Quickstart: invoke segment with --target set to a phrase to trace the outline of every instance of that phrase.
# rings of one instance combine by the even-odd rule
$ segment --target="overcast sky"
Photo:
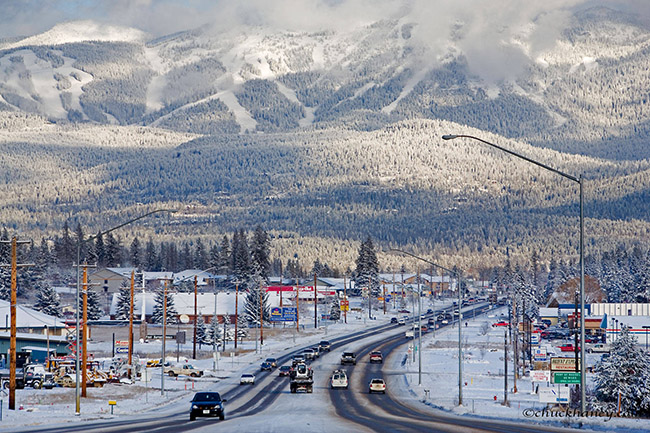
[[[209,24],[218,26],[243,24],[264,25],[292,30],[347,26],[356,22],[367,22],[409,14],[413,20],[428,24],[432,27],[444,22],[461,20],[476,25],[479,31],[483,27],[516,27],[532,21],[547,18],[549,25],[575,8],[600,2],[593,0],[547,0],[541,1],[519,0],[274,0],[0,0],[0,38],[31,35],[42,32],[63,21],[82,19],[92,19],[114,24],[133,26],[157,36]],[[648,0],[606,0],[599,3],[640,14],[649,14]]]
[[[0,38],[33,35],[47,30],[58,23],[72,20],[91,19],[105,23],[135,27],[155,37],[207,25],[217,32],[244,25],[265,27],[272,30],[308,31],[349,29],[383,19],[398,19],[415,24],[412,43],[427,47],[429,59],[444,55],[447,43],[452,37],[455,46],[465,54],[470,70],[477,71],[488,81],[494,82],[513,77],[539,53],[552,46],[569,23],[576,10],[601,5],[631,13],[646,22],[650,22],[648,0],[361,0],[0,0]]]

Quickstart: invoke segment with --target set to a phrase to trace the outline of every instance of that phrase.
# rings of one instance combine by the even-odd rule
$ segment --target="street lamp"
[[[580,239],[579,242],[580,266],[580,324],[581,328],[580,335],[580,354],[582,360],[580,369],[581,377],[580,381],[581,395],[581,412],[585,411],[586,398],[585,391],[585,307],[584,274],[584,224],[583,201],[583,187],[584,181],[581,174],[578,178],[510,150],[471,135],[442,135],[443,140],[452,140],[458,138],[469,138],[480,142],[519,158],[559,175],[579,184],[579,205],[580,209],[579,224]]]
[[[458,381],[459,389],[459,406],[462,406],[462,361],[463,357],[462,346],[462,328],[461,324],[462,320],[461,305],[462,305],[460,277],[458,273],[452,270],[415,255],[405,251],[397,249],[390,249],[389,251],[403,254],[422,261],[456,276],[458,287],[458,311],[459,315],[458,322],[458,344],[459,366],[459,383]],[[421,341],[420,343],[420,351],[421,349]],[[419,367],[421,369],[421,363]],[[421,370],[419,372],[421,375]]]
[[[75,376],[75,398],[76,404],[75,411],[75,415],[80,415],[80,359],[79,355],[80,325],[80,320],[79,313],[80,307],[79,303],[80,287],[80,261],[81,245],[96,239],[125,226],[153,214],[161,212],[166,212],[173,213],[177,211],[169,209],[157,209],[122,223],[116,226],[85,239],[78,239],[77,252],[77,264],[76,287],[76,328],[75,332],[77,345],[75,356],[75,368],[76,372]]]

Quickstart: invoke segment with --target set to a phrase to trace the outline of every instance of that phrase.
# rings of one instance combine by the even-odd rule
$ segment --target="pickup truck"
[[[560,346],[558,346],[562,352],[575,352],[576,350],[574,345],[570,343]],[[581,348],[576,349],[579,351],[580,349]]]
[[[598,343],[590,347],[587,347],[586,350],[589,353],[610,353],[610,346],[605,344]]]
[[[183,364],[181,365],[165,367],[164,372],[170,376],[186,375],[193,377],[200,377],[203,375],[203,371],[193,367],[191,364]]]

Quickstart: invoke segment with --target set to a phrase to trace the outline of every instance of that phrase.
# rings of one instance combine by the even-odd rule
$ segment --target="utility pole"
[[[16,237],[12,237],[11,241],[2,241],[2,243],[11,243],[11,261],[10,265],[11,271],[10,317],[10,348],[9,359],[10,369],[9,392],[9,399],[8,408],[15,411],[16,370],[16,332],[17,334],[16,323],[17,285],[17,268],[22,267],[33,266],[30,264],[17,264],[17,245],[31,243],[31,241],[18,241]]]
[[[82,289],[83,297],[83,305],[82,328],[82,364],[81,368],[82,380],[81,396],[86,398],[87,394],[87,320],[87,292],[88,288],[87,275],[87,265],[83,265],[83,272]]]
[[[132,367],[133,339],[133,326],[134,304],[134,294],[135,274],[135,270],[131,272],[130,293],[130,297],[129,320],[129,329],[128,352],[129,378],[131,378],[133,370]],[[144,297],[142,307],[144,310]],[[144,280],[144,274],[143,276],[143,282]]]
[[[197,295],[198,277],[196,274],[194,277],[194,314],[193,337],[193,359],[196,359],[196,349],[197,329],[197,322],[198,318],[197,307]]]
[[[235,298],[235,328],[234,345],[235,353],[237,348],[238,332],[238,283],[236,283]],[[225,349],[225,335],[224,333],[223,343]],[[224,316],[224,324],[225,324],[227,316]]]
[[[384,283],[383,288],[383,313],[385,316],[386,312],[386,287]]]
[[[164,396],[164,366],[165,362],[166,340],[166,331],[167,309],[167,286],[169,279],[165,279],[164,283],[163,294],[163,318],[162,341],[161,368],[161,396]]]
[[[504,400],[503,405],[508,406],[508,364],[507,360],[508,356],[507,334],[509,333],[504,328]]]
[[[518,319],[518,315],[516,307],[516,297],[513,296],[513,317],[515,322],[514,337],[515,338],[511,338],[513,342],[514,367],[513,365],[514,375],[514,382],[513,393],[516,394],[517,392],[518,365],[518,323],[519,325]]]
[[[260,353],[262,352],[263,340],[263,290],[262,283],[260,280],[259,290],[259,294],[260,294],[259,298],[260,320]]]
[[[349,308],[349,303],[347,303],[347,288],[346,275],[344,275],[344,298],[347,304],[345,307],[344,312],[344,320],[347,325],[347,312]]]
[[[393,314],[394,312],[396,307],[396,303],[395,286],[395,271],[393,270],[392,286],[392,290],[393,308]]]
[[[368,305],[369,315],[369,319],[372,319],[372,315],[371,294],[371,278],[369,273],[368,278]]]
[[[318,302],[317,293],[317,275],[318,274],[314,273],[314,329],[317,329],[317,322],[318,324],[317,317],[317,306]]]
[[[299,332],[299,314],[300,316],[299,307],[299,282],[297,273],[297,269],[296,272],[296,332]]]

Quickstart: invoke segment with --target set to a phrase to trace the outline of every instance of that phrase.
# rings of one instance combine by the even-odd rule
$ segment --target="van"
[[[332,376],[330,381],[331,389],[340,388],[348,389],[348,380],[345,370],[335,370]]]

